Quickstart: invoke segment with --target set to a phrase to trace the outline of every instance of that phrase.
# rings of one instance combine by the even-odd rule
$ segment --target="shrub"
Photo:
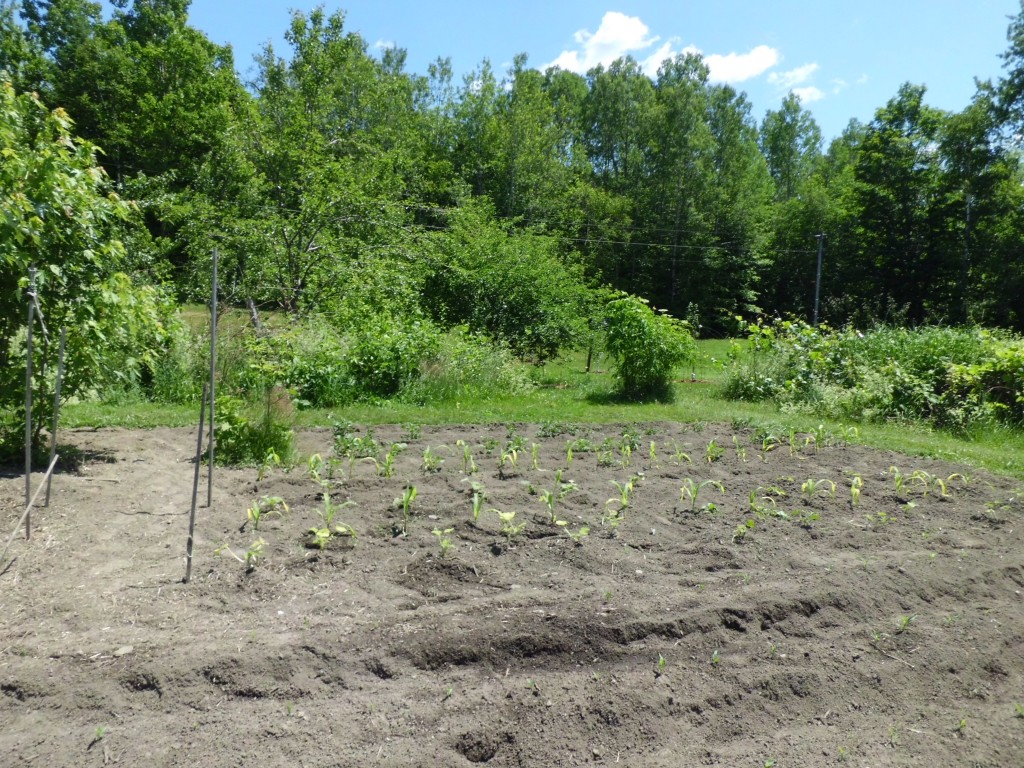
[[[215,457],[217,463],[232,465],[247,465],[261,462],[272,452],[283,462],[288,463],[294,455],[294,433],[290,426],[292,411],[287,392],[280,387],[269,387],[264,391],[260,413],[253,419],[242,400],[229,396],[220,396],[216,398]]]
[[[464,326],[458,326],[445,336],[434,353],[422,361],[418,375],[402,392],[401,399],[411,403],[450,402],[512,394],[523,391],[531,384],[522,366],[505,346],[491,342],[481,335],[472,333]]]
[[[620,298],[610,301],[605,307],[606,335],[606,348],[615,359],[615,371],[623,395],[630,399],[662,398],[671,395],[671,376],[674,367],[692,359],[696,353],[696,345],[685,323],[662,312],[657,313],[650,308],[646,300],[623,293]]]

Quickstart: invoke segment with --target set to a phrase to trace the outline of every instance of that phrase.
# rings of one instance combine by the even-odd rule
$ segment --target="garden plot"
[[[1024,765],[1024,521],[1018,481],[944,463],[850,446],[827,434],[777,434],[710,425],[382,427],[337,435],[321,429],[298,436],[305,459],[292,469],[217,469],[212,509],[200,507],[192,582],[182,584],[195,431],[76,430],[66,437],[83,452],[80,469],[55,476],[51,507],[35,512],[33,539],[12,546],[13,561],[0,566],[0,748],[10,765],[310,766],[809,765]],[[0,479],[0,516],[8,532],[19,518],[23,479]]]

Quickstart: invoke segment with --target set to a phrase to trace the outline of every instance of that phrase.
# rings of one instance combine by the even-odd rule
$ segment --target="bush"
[[[743,363],[735,363],[725,387],[725,395],[734,399],[775,400],[782,408],[809,411],[830,417],[874,420],[895,419],[922,419],[941,427],[962,430],[993,419],[1019,420],[1022,408],[1017,398],[1024,387],[1024,377],[1014,365],[1014,350],[1021,350],[1021,341],[998,336],[984,329],[931,327],[916,329],[880,327],[865,332],[813,327],[801,321],[776,321],[770,325],[752,324],[748,327],[749,355]]]
[[[269,387],[264,392],[259,415],[255,419],[250,416],[242,400],[230,396],[216,397],[215,458],[217,463],[231,465],[247,465],[263,462],[271,452],[276,454],[280,461],[286,463],[294,456],[294,434],[290,424],[292,414],[290,402],[286,391],[279,387]]]
[[[615,371],[623,395],[629,399],[666,398],[671,395],[671,376],[674,368],[696,356],[696,345],[685,323],[662,312],[655,313],[644,299],[624,294],[620,298],[610,301],[605,307],[606,335],[606,348],[615,359]]]
[[[422,361],[418,375],[402,392],[401,399],[407,402],[422,404],[461,401],[513,394],[525,390],[530,384],[529,379],[520,363],[516,361],[510,350],[460,326],[445,336],[435,352]]]

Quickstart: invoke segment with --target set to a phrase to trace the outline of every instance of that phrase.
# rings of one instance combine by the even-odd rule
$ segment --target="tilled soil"
[[[510,436],[507,426],[426,427],[411,437],[400,426],[374,428],[380,462],[392,442],[407,442],[388,478],[370,461],[343,461],[311,478],[304,461],[291,470],[216,469],[210,509],[202,481],[192,581],[183,584],[195,430],[78,430],[64,436],[86,457],[78,470],[55,476],[51,506],[34,511],[32,540],[16,540],[0,577],[0,764],[16,766],[533,766],[619,765],[632,766],[1024,766],[1024,508],[1018,481],[934,461],[787,435],[772,449],[750,431],[711,425],[576,426],[569,432],[516,424],[523,448],[498,469]],[[0,478],[0,513],[5,539],[20,516],[24,477]],[[359,535],[332,536],[322,551],[312,543],[326,491],[337,517]],[[247,523],[246,508],[264,496],[283,498],[289,511]],[[330,431],[301,433],[301,452],[332,456]],[[554,525],[542,492],[561,490],[555,469],[576,486],[556,502]],[[405,534],[395,499],[413,484],[417,490]],[[221,546],[241,556],[262,537],[262,556],[250,570]],[[522,532],[504,536],[496,510],[514,513]],[[472,480],[487,496],[478,520],[472,520]],[[425,448],[445,461],[433,473],[422,468]],[[693,488],[708,480],[695,503],[680,493],[689,478]],[[460,440],[469,448],[479,471],[466,473]],[[637,476],[623,512],[620,487]],[[858,504],[853,503],[855,476],[863,483]],[[898,493],[891,466],[905,477]],[[565,445],[577,441],[570,465]]]

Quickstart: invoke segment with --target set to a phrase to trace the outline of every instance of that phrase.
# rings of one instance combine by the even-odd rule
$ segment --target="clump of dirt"
[[[305,464],[258,479],[256,469],[216,469],[212,508],[199,507],[192,582],[182,584],[195,430],[79,430],[66,436],[87,458],[77,470],[55,476],[51,506],[35,512],[32,541],[17,541],[0,574],[0,752],[11,765],[400,765],[404,766],[691,765],[966,765],[1024,765],[1024,508],[1018,481],[953,465],[830,442],[824,435],[771,436],[710,425],[423,427],[414,438],[399,427],[374,427],[381,448],[404,441],[388,478],[371,462],[342,460],[310,477]],[[0,478],[0,517],[8,533],[19,519],[23,477]],[[315,547],[308,529],[323,527],[327,499],[350,532]],[[263,496],[283,498],[289,511],[246,524],[246,508]],[[316,429],[300,435],[301,450],[331,458],[331,432]],[[416,486],[408,521],[394,500]],[[257,554],[251,569],[220,547]],[[460,440],[479,471],[467,474]],[[473,493],[485,499],[473,517]]]

